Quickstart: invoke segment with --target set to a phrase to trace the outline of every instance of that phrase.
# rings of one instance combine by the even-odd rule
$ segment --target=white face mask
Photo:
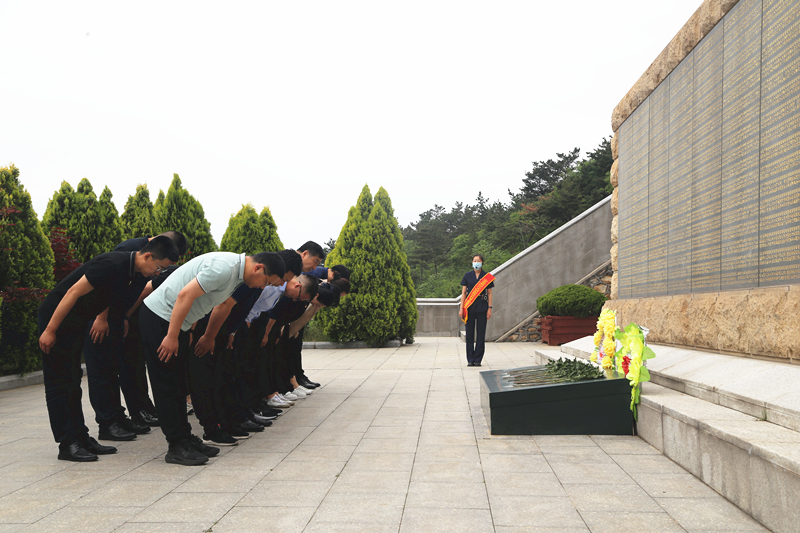
[[[474,269],[481,269],[482,265],[482,263],[480,262],[473,262],[472,265]]]

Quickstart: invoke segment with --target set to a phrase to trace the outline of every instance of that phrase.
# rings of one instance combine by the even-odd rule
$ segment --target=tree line
[[[113,203],[111,190],[106,186],[98,198],[88,178],[82,179],[74,189],[66,180],[50,199],[40,223],[32,206],[31,197],[20,180],[20,170],[13,165],[0,168],[0,289],[0,374],[31,371],[40,367],[36,316],[38,305],[49,290],[73,270],[96,255],[113,250],[115,246],[126,239],[157,235],[168,230],[175,230],[185,234],[190,247],[182,262],[198,255],[217,250],[251,254],[263,251],[277,251],[284,248],[277,232],[277,226],[267,206],[259,214],[251,204],[243,205],[241,210],[232,216],[219,247],[214,241],[202,205],[183,186],[179,176],[175,174],[166,194],[161,190],[153,203],[146,185],[137,185],[135,193],[129,196],[121,216]]]
[[[509,198],[506,202],[489,200],[479,192],[474,204],[458,202],[449,210],[439,204],[420,214],[419,219],[402,230],[411,275],[419,298],[439,298],[454,297],[461,293],[459,284],[464,272],[470,269],[470,262],[473,254],[483,254],[487,270],[495,268],[554,231],[611,193],[610,170],[613,163],[610,141],[604,138],[598,146],[581,160],[579,147],[564,153],[557,153],[555,158],[533,163],[530,171],[526,173],[518,192],[508,191]]]
[[[40,368],[37,316],[38,305],[51,288],[73,270],[96,255],[113,250],[115,246],[126,239],[157,235],[170,229],[185,234],[190,249],[180,262],[218,249],[200,203],[184,187],[176,173],[166,193],[161,190],[153,203],[146,185],[137,185],[135,192],[129,196],[121,216],[116,210],[109,187],[105,187],[98,198],[87,178],[82,179],[74,189],[67,181],[54,193],[40,222],[32,207],[31,197],[20,180],[20,171],[13,165],[0,169],[0,254],[0,374],[31,371]],[[403,236],[387,192],[382,187],[373,197],[365,185],[338,238],[325,243],[330,250],[326,265],[344,264],[350,268],[352,291],[336,309],[327,309],[318,317],[326,333],[334,341],[362,340],[380,346],[390,339],[413,339],[417,322],[416,292],[404,251]],[[259,212],[249,203],[231,217],[219,247],[220,251],[251,254],[284,249],[276,224],[267,206]]]

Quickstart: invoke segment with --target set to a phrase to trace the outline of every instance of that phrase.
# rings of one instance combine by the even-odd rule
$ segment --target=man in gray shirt
[[[169,444],[169,450],[165,457],[166,462],[184,465],[200,465],[208,461],[208,457],[218,454],[220,449],[204,445],[198,437],[192,435],[186,412],[185,401],[186,394],[185,377],[186,360],[190,355],[190,330],[193,324],[230,296],[243,283],[252,288],[283,284],[284,263],[278,254],[265,252],[250,256],[225,252],[213,252],[196,257],[176,270],[145,300],[140,311],[141,344],[147,364],[156,407],[162,430]]]

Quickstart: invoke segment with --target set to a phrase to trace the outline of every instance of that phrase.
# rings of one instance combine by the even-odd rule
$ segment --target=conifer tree
[[[156,201],[154,202],[153,209],[153,233],[156,234],[162,233],[165,230],[160,230],[163,217],[163,208],[165,200],[165,195],[163,190],[159,190]]]
[[[399,333],[400,338],[411,344],[416,331],[416,325],[418,317],[418,312],[416,302],[416,292],[404,247],[403,237],[399,224],[394,216],[394,212],[389,195],[384,188],[380,187],[374,198],[375,204],[381,204],[391,223],[392,232],[396,242],[399,254],[395,261],[395,266],[400,272],[402,280],[402,289],[399,301],[400,326]]]
[[[218,250],[210,231],[210,223],[206,220],[202,206],[187,190],[183,188],[178,174],[174,174],[173,180],[162,203],[161,201],[161,192],[154,206],[154,214],[157,233],[172,230],[181,232],[186,238],[188,242],[188,252],[184,258],[188,260],[199,255]]]
[[[36,311],[45,290],[53,287],[53,253],[32,207],[30,195],[19,180],[19,170],[12,165],[0,168],[0,237],[0,297],[2,301],[2,321],[0,325],[0,337],[2,341],[0,352],[0,366],[16,372],[29,372],[39,367],[40,357]]]
[[[59,227],[65,229],[74,249],[78,261],[85,262],[99,254],[110,251],[120,242],[121,236],[116,208],[111,200],[111,191],[106,187],[98,200],[91,185],[86,177],[79,182],[77,189],[73,190],[65,181],[48,203],[42,222],[42,228],[46,234]]]
[[[401,297],[403,290],[401,273],[396,263],[400,253],[392,229],[395,221],[386,214],[382,204],[376,202],[363,229],[357,236],[348,266],[352,273],[352,281],[357,289],[342,301],[346,304],[340,307],[349,330],[356,339],[365,341],[374,346],[383,346],[387,340],[397,338],[401,323],[400,315]]]
[[[264,251],[262,247],[265,240],[265,235],[259,221],[258,215],[252,204],[245,204],[235,215],[231,215],[228,226],[222,239],[220,245],[220,250],[237,253],[243,253],[250,255]]]
[[[325,264],[331,266],[342,264],[351,269],[351,286],[353,293],[357,293],[359,289],[356,283],[358,277],[353,265],[357,263],[353,257],[355,250],[355,242],[358,235],[364,229],[373,207],[373,200],[369,188],[366,184],[362,190],[355,205],[350,208],[347,219],[332,251],[326,257]],[[333,340],[339,342],[352,340],[356,338],[354,332],[349,328],[351,317],[347,314],[350,310],[350,295],[341,301],[340,307],[323,310],[317,317],[327,336]]]
[[[147,185],[140,184],[137,185],[135,194],[128,197],[123,213],[120,218],[121,227],[123,235],[123,239],[129,239],[155,235],[154,224],[153,206]]]
[[[259,216],[259,224],[262,228],[266,236],[263,245],[263,249],[260,251],[278,251],[284,249],[284,245],[278,235],[277,225],[270,211],[269,207],[264,207]]]

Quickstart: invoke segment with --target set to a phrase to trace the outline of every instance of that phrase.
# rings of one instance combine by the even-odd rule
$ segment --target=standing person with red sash
[[[484,259],[482,255],[477,254],[472,257],[473,271],[467,272],[463,277],[461,282],[462,288],[461,301],[459,311],[459,316],[466,324],[466,341],[468,366],[480,366],[485,350],[485,335],[487,320],[491,318],[492,310],[492,292],[494,277],[491,273],[484,272],[482,268]]]

